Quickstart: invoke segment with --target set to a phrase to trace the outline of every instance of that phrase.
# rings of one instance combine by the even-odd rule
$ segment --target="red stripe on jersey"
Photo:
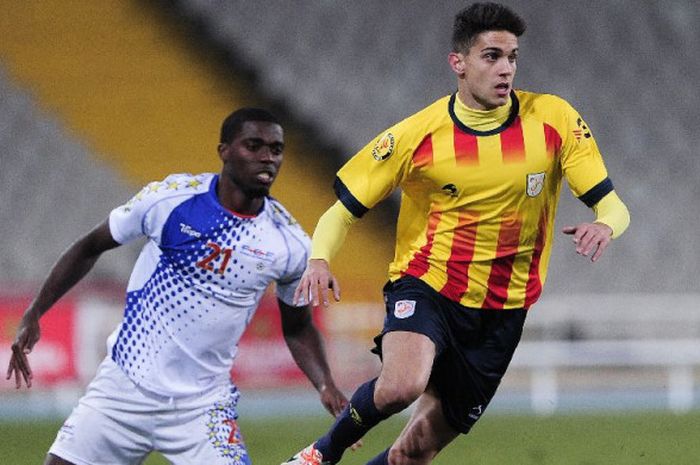
[[[457,226],[454,231],[450,257],[447,262],[447,281],[440,291],[441,294],[454,301],[459,302],[468,288],[468,271],[469,265],[473,257],[476,241],[476,235],[479,217],[479,213],[466,211],[460,213]]]
[[[496,253],[496,257],[492,262],[491,270],[488,280],[486,297],[482,305],[483,308],[496,309],[502,309],[508,297],[508,287],[512,276],[513,266],[520,240],[520,233],[522,221],[513,216],[509,216],[503,219],[500,229]]]
[[[455,125],[453,126],[454,140],[454,146],[456,161],[457,165],[475,165],[479,163],[478,154],[478,145],[476,136],[466,133]]]
[[[428,259],[430,255],[434,240],[435,233],[441,217],[441,212],[431,212],[428,223],[428,227],[426,235],[426,242],[419,251],[415,253],[413,259],[409,262],[408,267],[404,273],[415,277],[419,278],[427,272],[429,266]]]
[[[554,158],[556,154],[558,154],[562,144],[562,140],[555,128],[547,124],[544,124],[544,131],[546,151],[549,158]]]
[[[503,163],[517,163],[525,161],[525,152],[522,125],[519,115],[508,128],[500,134]]]
[[[528,281],[526,285],[526,294],[524,307],[528,308],[537,301],[542,291],[542,285],[539,273],[539,268],[541,256],[545,243],[547,228],[547,221],[548,213],[546,207],[542,213],[538,230],[538,234],[536,240],[529,271]]]
[[[415,166],[419,168],[426,166],[431,166],[433,163],[433,157],[432,134],[427,134],[416,149],[413,154],[413,162]]]

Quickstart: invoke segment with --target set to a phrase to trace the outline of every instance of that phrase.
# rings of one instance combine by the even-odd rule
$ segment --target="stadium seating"
[[[0,67],[0,150],[2,162],[0,172],[0,197],[4,200],[0,211],[0,233],[6,246],[0,256],[0,278],[5,293],[11,291],[10,283],[33,282],[45,275],[57,257],[56,248],[66,248],[76,238],[76,231],[87,231],[105,218],[108,211],[115,205],[115,201],[126,201],[134,191],[118,174],[104,165],[94,161],[88,149],[67,133],[57,120],[36,106],[31,96],[14,85]],[[98,262],[91,279],[107,278],[125,280],[128,276],[135,251],[116,254],[112,259]]]

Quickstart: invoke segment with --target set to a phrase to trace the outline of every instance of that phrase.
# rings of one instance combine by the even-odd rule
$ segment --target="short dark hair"
[[[500,30],[504,30],[512,33],[518,37],[522,35],[526,29],[526,25],[523,19],[517,14],[506,6],[495,3],[475,3],[460,11],[455,17],[453,28],[452,44],[454,52],[467,52],[472,45],[475,37],[479,34],[486,31]]]
[[[223,121],[221,129],[220,142],[223,143],[228,143],[232,142],[241,130],[245,122],[252,121],[257,121],[273,123],[281,125],[278,119],[268,111],[260,108],[242,108],[233,112]]]

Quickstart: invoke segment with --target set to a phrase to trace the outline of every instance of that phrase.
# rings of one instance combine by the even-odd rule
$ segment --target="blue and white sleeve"
[[[307,263],[310,253],[310,238],[298,227],[300,234],[291,234],[289,240],[291,243],[289,245],[290,254],[289,261],[286,272],[277,282],[276,291],[278,298],[289,305],[293,305],[293,297],[296,289],[306,268]]]

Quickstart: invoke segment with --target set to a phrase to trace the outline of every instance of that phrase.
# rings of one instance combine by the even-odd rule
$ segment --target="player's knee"
[[[419,383],[400,384],[389,382],[384,382],[380,379],[375,388],[374,399],[377,407],[381,412],[392,414],[403,410],[413,403],[422,393],[426,387]]]

